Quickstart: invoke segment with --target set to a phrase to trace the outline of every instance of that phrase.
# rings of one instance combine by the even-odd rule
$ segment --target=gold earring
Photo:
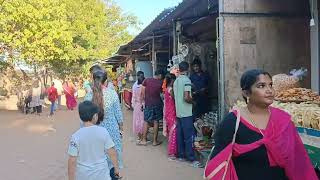
[[[250,98],[250,97],[247,97],[247,101],[249,104]]]

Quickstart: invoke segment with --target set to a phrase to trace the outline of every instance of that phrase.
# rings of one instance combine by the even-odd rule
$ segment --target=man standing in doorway
[[[199,161],[195,161],[196,159],[195,154],[193,148],[193,143],[195,132],[193,124],[193,114],[192,110],[193,106],[193,102],[191,88],[192,86],[191,81],[188,76],[189,66],[188,62],[183,61],[179,65],[180,74],[175,81],[173,86],[175,101],[177,120],[177,130],[178,152],[178,158],[181,160],[186,160],[191,163],[192,166],[196,168],[200,167]]]
[[[209,80],[209,76],[207,72],[202,71],[202,63],[200,59],[196,58],[195,58],[192,64],[193,73],[191,74],[190,79],[193,85],[194,90],[193,95],[194,101],[196,102],[193,108],[194,112],[193,113],[196,118],[197,118],[203,115],[209,111],[209,101],[208,94]]]
[[[144,120],[143,135],[142,140],[137,144],[140,145],[147,145],[147,136],[149,125],[149,124],[153,124],[153,129],[154,133],[153,138],[153,146],[156,146],[161,144],[162,143],[157,140],[158,136],[159,122],[163,117],[163,104],[160,96],[162,91],[162,71],[158,70],[155,73],[155,74],[154,78],[148,78],[143,81],[142,86],[141,93],[141,97],[143,104],[141,108],[144,110]]]

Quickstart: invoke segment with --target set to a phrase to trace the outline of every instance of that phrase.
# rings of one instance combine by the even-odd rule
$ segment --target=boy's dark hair
[[[185,61],[184,61],[180,63],[179,64],[179,68],[180,72],[184,72],[189,70],[189,63]]]
[[[90,101],[85,101],[81,103],[80,103],[78,107],[79,114],[80,118],[83,122],[87,122],[92,121],[94,115],[98,113],[99,111],[99,110],[98,106],[93,103]]]

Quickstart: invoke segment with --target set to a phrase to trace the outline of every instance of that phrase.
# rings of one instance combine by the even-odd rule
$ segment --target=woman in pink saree
[[[169,159],[173,160],[176,158],[177,154],[177,138],[176,121],[176,117],[175,102],[173,96],[172,97],[173,91],[173,85],[174,81],[176,78],[174,74],[168,74],[166,77],[167,87],[164,96],[165,105],[164,116],[165,116],[164,121],[165,119],[164,128],[164,133],[168,138],[168,148],[167,146]]]
[[[220,162],[223,158],[228,156],[223,150],[227,147],[232,149],[232,158],[229,165],[229,169],[225,177],[231,180],[284,180],[318,180],[316,173],[304,146],[291,119],[290,115],[282,110],[272,107],[274,96],[274,91],[272,85],[272,80],[270,74],[261,70],[249,70],[242,75],[241,80],[241,87],[244,98],[248,106],[241,108],[237,111],[230,112],[225,118],[218,129],[215,135],[215,146],[211,155],[211,162],[208,163],[205,173],[207,177],[215,173],[210,166],[216,162]],[[231,144],[235,130],[237,116],[240,112],[240,121],[235,138],[235,144]]]
[[[138,80],[134,84],[132,88],[132,105],[134,110],[133,111],[133,131],[136,136],[137,136],[137,140],[138,142],[142,140],[143,128],[144,118],[144,114],[142,110],[141,95],[142,81],[143,83],[144,78],[144,74],[142,71],[138,71],[137,74]]]
[[[66,81],[63,86],[64,92],[66,99],[66,103],[68,110],[73,110],[77,105],[77,101],[75,95],[76,90],[75,87],[71,81]]]

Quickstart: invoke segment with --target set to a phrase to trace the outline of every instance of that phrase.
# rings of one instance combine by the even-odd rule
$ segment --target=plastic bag
[[[284,74],[278,74],[272,77],[273,82],[273,86],[275,90],[276,94],[289,89],[295,88],[299,88],[300,86],[299,80],[300,82],[307,74],[307,69],[303,68],[302,68],[297,70],[295,69],[294,69],[290,71],[290,75]]]

